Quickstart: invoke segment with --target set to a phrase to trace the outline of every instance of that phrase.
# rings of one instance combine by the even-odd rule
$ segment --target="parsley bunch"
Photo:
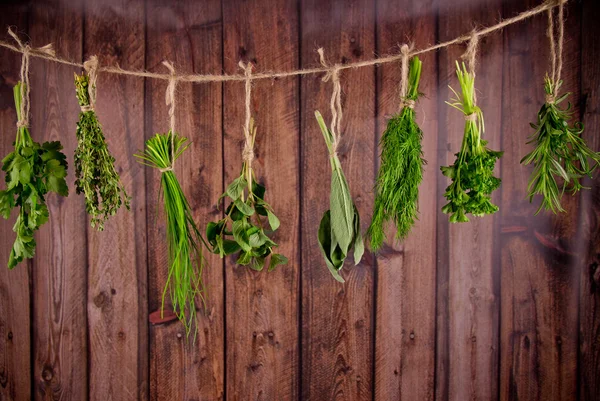
[[[188,147],[187,138],[169,132],[165,134],[160,133],[147,140],[145,151],[134,155],[142,164],[159,169],[161,173],[161,186],[167,225],[166,229],[169,269],[167,281],[163,290],[161,306],[161,318],[163,313],[166,294],[169,291],[174,311],[179,320],[184,324],[188,336],[196,320],[196,311],[195,300],[197,295],[203,300],[204,287],[202,281],[202,273],[205,263],[202,246],[206,244],[193,218],[192,211],[172,167],[174,163]]]
[[[586,175],[590,176],[600,162],[600,152],[592,151],[581,136],[583,129],[583,124],[578,122],[571,127],[568,122],[571,118],[573,113],[570,104],[563,110],[558,105],[568,97],[568,92],[556,99],[554,97],[561,85],[562,81],[555,83],[546,75],[544,86],[547,100],[539,111],[537,124],[530,124],[535,131],[527,143],[534,144],[535,148],[521,160],[522,164],[533,164],[534,168],[528,184],[528,197],[531,203],[536,194],[542,195],[542,201],[535,214],[539,213],[543,209],[550,210],[554,213],[566,211],[561,207],[561,198],[565,189],[574,194],[584,187],[580,183],[581,178]],[[563,180],[562,190],[557,180]]]
[[[491,202],[491,193],[500,186],[501,180],[492,174],[497,160],[502,156],[503,152],[490,150],[487,146],[487,141],[481,139],[481,135],[484,131],[484,123],[482,111],[474,102],[475,89],[474,84],[474,75],[466,70],[464,63],[460,66],[457,61],[457,76],[461,87],[462,97],[450,87],[456,98],[446,103],[462,112],[466,117],[464,133],[461,148],[453,165],[441,167],[441,172],[452,180],[444,195],[449,202],[441,208],[443,212],[450,215],[449,222],[468,222],[467,212],[477,217],[495,213],[499,208]]]
[[[413,57],[410,62],[407,96],[404,100],[405,104],[400,113],[389,120],[380,142],[381,149],[381,163],[376,183],[376,196],[372,221],[367,232],[371,248],[374,252],[381,248],[385,237],[384,224],[392,219],[397,229],[396,238],[405,238],[413,226],[418,214],[418,189],[423,177],[423,165],[427,162],[423,159],[422,142],[423,133],[415,120],[415,112],[413,108],[408,106],[405,102],[415,102],[419,95],[418,88],[421,72],[422,63],[418,57]]]
[[[274,248],[278,246],[269,236],[279,228],[280,222],[272,208],[265,200],[265,187],[256,182],[253,170],[249,163],[244,162],[239,176],[229,184],[225,192],[219,199],[219,204],[222,198],[228,197],[231,201],[225,211],[225,217],[217,222],[209,222],[206,229],[207,240],[212,247],[212,252],[222,257],[239,252],[236,262],[239,265],[247,266],[260,272],[267,264],[266,260],[270,256],[268,271],[272,271],[277,265],[285,264],[289,261],[284,255],[274,252]],[[250,124],[250,133],[253,145],[256,135],[256,128],[251,119]],[[269,231],[261,217],[266,217],[270,227]]]
[[[46,142],[41,145],[33,141],[27,126],[22,126],[17,129],[16,138],[14,144],[14,151],[8,154],[2,161],[2,170],[6,173],[5,180],[8,189],[0,191],[0,212],[5,219],[9,218],[13,208],[19,208],[19,213],[12,230],[16,233],[16,238],[10,254],[8,265],[9,269],[13,268],[25,258],[33,258],[35,251],[36,243],[34,239],[34,233],[42,225],[48,221],[49,215],[45,197],[48,192],[55,192],[62,196],[68,196],[68,189],[65,179],[67,172],[67,165],[66,156],[61,152],[62,146],[59,141],[51,142]],[[23,83],[19,82],[14,88],[14,96],[18,119],[21,120],[22,87]]]
[[[315,115],[329,150],[330,165],[332,170],[330,196],[330,209],[325,212],[321,221],[318,233],[318,241],[327,266],[335,279],[343,283],[344,279],[339,273],[342,269],[350,248],[354,246],[354,261],[356,266],[360,261],[364,252],[364,245],[360,230],[360,219],[358,211],[352,200],[346,178],[343,172],[339,158],[333,151],[333,137],[326,125],[320,113],[316,110]]]
[[[77,194],[83,193],[85,197],[86,209],[91,218],[91,226],[96,228],[101,232],[104,228],[104,222],[111,216],[124,204],[126,208],[130,210],[130,198],[127,194],[114,167],[115,158],[109,152],[103,132],[94,110],[80,111],[76,134],[78,142],[74,158],[76,179],[75,184]],[[89,78],[85,73],[80,76],[75,74],[76,95],[80,106],[90,106],[90,101],[88,89]]]

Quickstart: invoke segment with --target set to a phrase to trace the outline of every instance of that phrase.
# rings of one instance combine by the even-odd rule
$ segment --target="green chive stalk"
[[[423,157],[422,144],[423,134],[415,119],[414,103],[420,94],[418,88],[421,74],[422,64],[418,57],[413,57],[410,62],[407,91],[400,113],[390,119],[380,141],[381,153],[381,165],[379,170],[375,189],[376,195],[372,220],[367,233],[371,250],[376,251],[381,248],[385,239],[385,225],[391,220],[396,227],[396,239],[406,238],[418,217],[418,189],[423,177],[423,167],[426,163]]]

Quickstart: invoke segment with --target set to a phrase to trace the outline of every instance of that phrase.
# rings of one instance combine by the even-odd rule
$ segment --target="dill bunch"
[[[76,176],[75,187],[78,194],[84,193],[87,213],[91,216],[91,225],[101,232],[104,228],[104,224],[108,217],[116,214],[117,210],[123,205],[130,211],[130,198],[127,194],[114,165],[115,159],[110,153],[100,124],[94,110],[80,111],[76,134],[78,143],[74,156],[75,172]],[[90,99],[88,90],[89,78],[86,74],[79,75],[75,74],[76,95],[80,106],[85,107],[90,105]]]
[[[420,94],[418,88],[422,67],[422,63],[418,57],[413,57],[410,61],[407,92],[401,112],[390,119],[380,141],[381,153],[381,165],[379,170],[375,188],[376,194],[372,220],[367,232],[371,250],[376,251],[380,249],[385,239],[385,224],[391,220],[396,226],[396,239],[402,239],[407,236],[418,217],[418,189],[423,177],[423,167],[426,163],[423,157],[422,144],[423,134],[415,119],[414,103]]]
[[[204,287],[202,281],[202,272],[205,265],[205,259],[203,255],[203,248],[206,244],[194,220],[190,206],[172,168],[174,162],[188,147],[187,138],[169,132],[165,134],[157,134],[146,141],[145,151],[134,155],[142,164],[159,169],[161,173],[161,185],[164,208],[167,223],[166,228],[169,268],[167,281],[162,294],[161,305],[161,317],[164,310],[166,293],[169,292],[175,314],[184,325],[188,337],[196,321],[196,305],[195,300],[198,295],[203,303]],[[173,142],[174,152],[170,151]]]
[[[491,202],[491,193],[500,186],[501,180],[492,174],[497,160],[502,156],[503,152],[490,150],[487,146],[487,141],[480,138],[484,130],[484,122],[482,110],[475,104],[475,97],[474,74],[468,72],[463,62],[461,67],[457,61],[457,75],[462,93],[462,97],[450,87],[456,97],[446,104],[462,112],[465,117],[465,125],[464,134],[460,151],[455,154],[456,159],[453,165],[441,167],[441,172],[452,180],[444,195],[449,202],[441,208],[443,212],[450,215],[449,222],[468,222],[467,212],[479,217],[497,212],[499,208]]]
[[[554,213],[565,211],[561,205],[562,194],[567,190],[573,195],[583,188],[579,180],[586,175],[590,176],[600,162],[600,152],[595,152],[590,149],[581,135],[584,129],[583,124],[578,122],[569,127],[569,122],[573,114],[570,102],[564,110],[558,106],[571,94],[567,93],[555,99],[554,95],[562,85],[562,81],[555,83],[546,75],[544,87],[546,95],[546,101],[538,113],[537,124],[530,124],[535,131],[527,143],[535,145],[534,149],[521,160],[521,164],[533,164],[534,168],[528,184],[528,198],[531,203],[536,195],[542,195],[541,204],[535,213],[536,215],[543,209],[550,210]],[[562,186],[557,182],[562,180]]]

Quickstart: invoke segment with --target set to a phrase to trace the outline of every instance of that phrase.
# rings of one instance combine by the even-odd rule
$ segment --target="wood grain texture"
[[[257,128],[257,134],[253,166],[258,181],[266,187],[266,200],[274,209],[282,224],[273,239],[279,246],[278,251],[289,258],[289,263],[271,272],[264,270],[259,273],[242,266],[236,266],[234,255],[226,260],[227,348],[227,398],[231,400],[281,400],[298,398],[299,376],[298,316],[299,304],[298,286],[300,250],[298,246],[298,233],[300,196],[298,167],[299,163],[299,81],[296,77],[280,80],[254,82],[251,107]],[[262,0],[250,2],[235,0],[223,0],[224,47],[224,72],[239,73],[238,60],[252,63],[257,71],[298,69],[298,10],[294,2],[283,0]],[[242,129],[245,116],[243,82],[224,85],[224,135],[225,185],[240,175],[242,161],[241,152],[244,138]]]
[[[375,400],[433,400],[435,365],[436,257],[437,175],[437,143],[438,139],[437,102],[437,54],[431,53],[421,57],[423,64],[422,75],[419,90],[425,94],[420,98],[416,109],[417,121],[424,134],[422,145],[425,159],[431,161],[425,167],[419,194],[419,218],[407,239],[401,242],[394,241],[395,227],[389,227],[387,244],[377,257],[377,304],[375,348]],[[377,2],[377,41],[379,54],[398,53],[398,39],[412,42],[416,48],[423,48],[436,41],[437,1],[431,0],[422,2],[383,0]],[[398,112],[399,102],[400,63],[381,66],[378,70],[377,115],[377,132],[379,140],[390,116]]]
[[[326,145],[314,116],[314,110],[320,110],[326,121],[330,122],[331,114],[329,108],[332,86],[331,82],[322,83],[322,76],[313,75],[302,78],[301,120],[302,136],[301,148],[302,192],[302,304],[302,400],[371,400],[373,395],[374,257],[367,252],[358,266],[353,266],[352,257],[348,258],[343,274],[346,284],[338,283],[329,273],[319,249],[317,234],[321,217],[328,208],[329,203],[331,170]],[[341,129],[341,141],[338,152],[354,201],[360,213],[363,232],[368,225],[373,205],[374,158],[376,153],[375,120],[375,73],[373,68],[356,69],[341,72],[343,119]],[[375,3],[369,0],[337,1],[327,2],[308,0],[301,3],[302,25],[301,59],[303,68],[318,65],[317,47],[324,47],[327,60],[330,64],[351,62],[371,58],[375,51]]]
[[[448,364],[444,372],[447,376],[447,396],[449,400],[497,400],[499,290],[496,272],[499,267],[495,262],[494,245],[494,221],[500,217],[496,216],[470,217],[471,222],[464,224],[451,224],[446,233],[448,260],[438,265],[438,269],[448,269],[447,277],[447,332],[440,331],[440,336],[447,335],[448,347]],[[475,86],[478,93],[478,103],[484,114],[486,131],[482,134],[491,149],[500,150],[501,114],[501,81],[495,78],[502,74],[502,35],[493,35],[481,38]],[[475,4],[469,0],[441,4],[439,22],[439,41],[446,41],[472,29],[475,25],[486,26],[491,25],[498,19],[489,9],[499,10],[502,1],[493,1]],[[440,102],[440,121],[445,121],[445,127],[441,127],[440,135],[447,138],[446,158],[441,160],[444,166],[452,164],[461,145],[464,132],[464,115]],[[448,100],[453,96],[447,85],[461,91],[456,76],[456,64],[465,50],[465,46],[456,46],[440,51],[439,80],[441,101]],[[492,198],[496,204],[499,200],[497,191]],[[440,192],[441,206],[447,202]],[[447,215],[441,224],[449,224]],[[446,177],[442,177],[447,186],[450,182]],[[497,165],[496,175],[501,171]],[[442,286],[439,291],[446,291]]]
[[[88,395],[87,320],[86,311],[87,287],[87,243],[86,239],[87,221],[83,200],[74,194],[73,153],[77,142],[75,132],[79,109],[73,90],[73,68],[32,59],[31,73],[32,109],[31,131],[32,137],[39,142],[61,140],[69,165],[69,174],[67,178],[71,195],[66,199],[51,193],[47,198],[50,220],[38,231],[36,256],[33,261],[33,373],[34,399],[39,400],[86,400]],[[82,60],[82,2],[72,2],[69,7],[63,7],[57,2],[33,5],[29,19],[30,26],[29,33],[36,47],[52,42],[58,54],[76,60]]]
[[[27,261],[10,270],[6,267],[15,237],[12,228],[16,219],[16,211],[9,220],[0,219],[0,383],[0,401],[23,401],[30,400],[31,384],[31,357],[30,352],[31,344],[30,331],[31,327],[30,286],[31,263]],[[3,157],[14,149],[13,144],[17,120],[13,97],[13,86],[18,82],[21,56],[13,53],[3,53],[0,59],[0,130],[2,134],[0,142],[0,153]],[[3,8],[0,14],[0,27],[10,24],[15,24],[19,27],[21,35],[27,28],[27,5],[12,4]],[[7,41],[13,40],[2,31],[1,38]],[[2,183],[2,189],[6,188]]]
[[[582,249],[576,249],[576,255],[581,255],[581,261],[578,267],[580,272],[579,317],[579,394],[581,401],[590,401],[600,399],[600,318],[600,190],[600,182],[596,171],[593,181],[588,180],[588,184],[593,190],[582,193],[580,211],[580,232],[577,243]],[[597,65],[600,58],[600,50],[595,39],[600,35],[600,3],[587,0],[582,3],[581,44],[581,114],[585,130],[583,136],[592,150],[600,150],[600,86],[600,70]]]
[[[148,400],[147,288],[145,167],[134,160],[133,154],[144,146],[144,109],[143,104],[144,80],[129,77],[101,74],[98,83],[97,115],[103,127],[109,150],[116,160],[115,166],[127,191],[133,197],[131,212],[123,208],[106,222],[103,233],[88,227],[88,288],[87,305],[90,355],[89,392],[91,400]],[[145,18],[143,1],[112,0],[107,2],[88,3],[85,10],[84,60],[98,53],[100,64],[118,64],[124,68],[143,69],[145,52],[144,30]]]
[[[208,290],[206,313],[199,310],[197,339],[194,345],[191,337],[187,341],[183,325],[177,320],[161,325],[152,325],[150,329],[150,400],[222,400],[224,396],[224,318],[222,261],[206,252],[207,266],[202,276]],[[208,220],[220,215],[213,204],[222,191],[221,84],[192,85],[180,83],[177,88],[176,130],[193,141],[190,147],[177,161],[175,171],[188,200],[199,228],[203,231]],[[178,71],[192,73],[221,73],[221,7],[219,1],[197,2],[165,2],[148,0],[147,5],[147,28],[146,69],[167,72],[160,62],[170,60]],[[147,168],[147,198],[152,206],[147,210],[149,278],[149,312],[160,310],[161,296],[168,272],[165,225],[162,203],[152,201],[159,197],[160,173],[155,169]],[[146,137],[169,130],[165,96],[166,82],[146,81]],[[202,305],[198,299],[198,309]]]
[[[532,149],[526,138],[534,132],[527,124],[536,120],[537,114],[544,100],[543,77],[549,66],[549,43],[545,33],[548,18],[544,15],[533,19],[529,23],[512,26],[505,31],[503,86],[503,149],[505,153],[502,165],[502,210],[501,259],[502,313],[500,394],[502,400],[574,400],[577,396],[577,325],[578,274],[574,260],[570,255],[576,231],[577,199],[567,196],[562,197],[567,213],[555,216],[547,212],[533,215],[540,201],[537,197],[531,205],[526,198],[527,184],[532,167],[519,165],[519,160]],[[579,73],[575,63],[579,58],[578,36],[573,31],[572,21],[577,19],[578,11],[572,3],[567,11],[569,21],[566,32],[563,75],[565,91],[574,91],[572,99],[577,100],[579,91]],[[509,16],[533,6],[536,2],[526,1],[504,5],[504,12]]]

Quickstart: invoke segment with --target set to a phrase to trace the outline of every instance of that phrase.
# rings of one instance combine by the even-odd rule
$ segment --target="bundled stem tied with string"
[[[562,83],[564,28],[564,5],[562,1],[558,8],[558,43],[555,43],[555,28],[553,10],[548,9],[548,36],[550,44],[551,75],[547,74],[544,80],[545,102],[538,113],[536,124],[530,124],[535,131],[527,143],[534,145],[534,149],[521,160],[522,164],[533,164],[534,168],[528,184],[528,199],[532,202],[536,195],[542,195],[542,200],[535,214],[539,213],[543,209],[549,210],[554,213],[566,211],[561,204],[562,194],[568,190],[573,195],[583,188],[580,180],[585,176],[591,176],[600,163],[600,152],[595,152],[588,147],[582,136],[584,126],[579,121],[570,126],[569,122],[573,115],[571,104],[561,109],[560,103],[564,102],[571,93],[559,94]]]

